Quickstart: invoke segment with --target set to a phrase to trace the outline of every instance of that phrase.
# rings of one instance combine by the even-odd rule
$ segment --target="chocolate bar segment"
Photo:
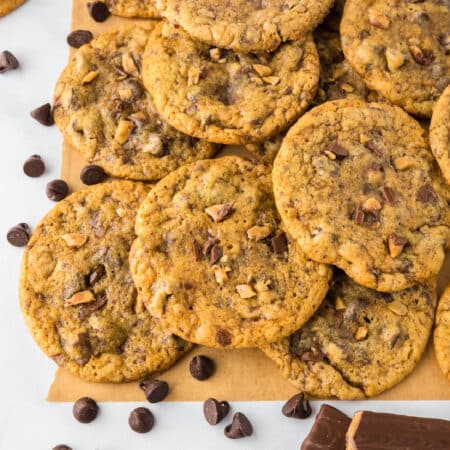
[[[401,449],[414,450],[446,450],[450,449],[450,421],[437,419],[420,418],[416,417],[382,413],[367,412],[366,411],[356,413],[347,432],[347,450],[397,450]]]
[[[315,422],[309,434],[305,439],[300,450],[345,450],[345,436],[351,421],[347,416],[338,410],[328,405],[323,404],[315,419]]]

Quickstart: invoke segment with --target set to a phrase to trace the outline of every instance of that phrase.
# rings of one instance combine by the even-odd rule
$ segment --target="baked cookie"
[[[290,334],[308,320],[326,295],[331,271],[328,266],[308,260],[298,246],[284,232],[274,205],[269,168],[234,156],[202,161],[183,167],[167,176],[156,185],[140,207],[136,223],[137,238],[130,253],[130,264],[139,295],[151,314],[163,320],[164,326],[181,337],[195,343],[222,348],[252,347],[267,342],[274,342]]]
[[[434,334],[434,347],[437,360],[442,371],[450,382],[450,285],[444,292],[441,297],[437,309]]]
[[[28,326],[34,338],[43,351],[59,365],[86,380],[100,382],[122,382],[140,378],[152,372],[167,368],[189,349],[191,346],[162,328],[159,321],[150,317],[137,298],[128,263],[128,255],[131,244],[135,237],[134,230],[135,216],[139,204],[146,196],[148,189],[145,185],[128,181],[114,181],[93,186],[71,195],[59,203],[41,222],[33,233],[23,258],[20,286],[20,304]]]
[[[319,74],[319,64],[316,48],[310,35],[306,40],[283,44],[274,54],[237,54],[229,50],[211,49],[208,45],[193,41],[180,29],[175,28],[162,21],[154,30],[145,51],[143,73],[145,86],[151,92],[158,112],[173,126],[186,134],[218,143],[236,145],[261,142],[279,134],[304,112],[313,99],[317,89]]]
[[[0,17],[7,15],[9,13],[24,3],[25,0],[0,0]]]
[[[379,92],[391,102],[402,107],[412,114],[431,118],[432,110],[438,98],[450,81],[450,9],[448,1],[425,0],[417,1],[375,0],[347,0],[341,25],[342,45],[346,57],[355,69],[365,80],[368,85]]]
[[[446,240],[449,236],[449,212],[441,176],[429,150],[422,127],[400,108],[383,103],[366,103],[353,100],[336,100],[319,106],[304,115],[288,133],[275,160],[273,176],[276,203],[286,227],[309,257],[313,260],[338,266],[361,285],[381,291],[399,291],[438,274],[443,263]]]
[[[446,89],[439,100],[433,112],[430,128],[430,137],[431,149],[448,184],[450,184],[450,86],[446,88]]]
[[[140,18],[156,18],[160,17],[160,16],[154,5],[154,0],[105,0],[108,8],[112,14],[123,17]]]
[[[261,143],[255,144],[249,144],[245,146],[245,149],[255,155],[256,159],[261,161],[267,164],[272,164],[280,148],[285,135],[284,133],[283,135],[279,135],[269,139]]]
[[[177,131],[166,123],[155,110],[149,94],[144,89],[141,78],[141,61],[143,52],[149,36],[149,30],[158,22],[149,22],[149,29],[135,26],[123,28],[103,34],[78,50],[62,74],[55,88],[54,101],[54,115],[56,123],[67,140],[82,153],[87,160],[100,166],[110,175],[138,180],[157,180],[184,164],[197,160],[211,157],[217,149],[214,145],[185,135]]]
[[[301,329],[282,341],[262,348],[266,354],[275,361],[285,377],[301,391],[317,397],[347,399],[357,399],[378,394],[400,382],[415,368],[425,349],[432,328],[436,303],[435,283],[429,282],[423,285],[417,285],[406,290],[390,294],[381,293],[358,285],[338,270],[334,276],[332,286],[325,300],[317,312]]]
[[[269,1],[253,0],[230,0],[226,2],[219,0],[186,0],[182,2],[178,0],[155,0],[156,7],[172,24],[182,26],[192,38],[220,48],[226,48],[245,53],[266,51],[270,52],[275,50],[283,42],[302,39],[322,21],[333,4],[333,0],[273,0]]]

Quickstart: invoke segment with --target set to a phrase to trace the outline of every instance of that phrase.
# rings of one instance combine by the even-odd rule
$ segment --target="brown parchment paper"
[[[296,393],[296,389],[287,382],[280,374],[274,363],[257,349],[232,350],[226,351],[197,346],[193,351],[180,360],[176,365],[159,376],[169,383],[171,389],[167,400],[176,401],[204,401],[208,396],[233,401],[272,400],[284,400]],[[398,385],[379,396],[375,399],[396,400],[450,400],[450,384],[442,374],[435,359],[431,340],[427,350],[415,371]],[[49,390],[47,400],[52,401],[74,401],[83,396],[90,396],[99,401],[143,401],[143,395],[136,383],[113,384],[89,383],[79,379],[63,369],[58,368],[53,382]],[[104,24],[95,23],[88,15],[85,0],[73,0],[72,29],[87,29],[96,34],[126,23],[131,23],[130,20],[111,16]],[[80,170],[86,162],[70,145],[64,142],[61,175],[69,184],[72,190],[78,190],[83,186],[79,178]],[[209,380],[200,382],[192,378],[189,373],[189,361],[195,354],[204,354],[214,359],[217,367],[215,375]],[[450,254],[448,254],[445,266],[439,277],[439,293],[450,280]],[[226,153],[237,151],[228,149]]]

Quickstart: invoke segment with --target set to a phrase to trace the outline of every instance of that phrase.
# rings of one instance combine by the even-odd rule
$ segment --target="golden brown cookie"
[[[155,0],[105,0],[108,8],[112,14],[123,17],[140,18],[156,18],[161,17],[155,7]]]
[[[437,310],[434,334],[434,347],[437,360],[444,375],[450,382],[450,286],[446,288],[440,299]]]
[[[311,259],[340,267],[354,280],[364,286],[386,292],[399,291],[438,274],[443,263],[445,245],[449,235],[449,210],[440,173],[429,149],[424,131],[418,123],[399,108],[382,103],[366,103],[353,100],[338,100],[320,105],[304,115],[288,133],[275,160],[273,176],[276,204],[286,227]]]
[[[425,0],[417,1],[375,0],[347,0],[341,25],[342,47],[347,59],[371,88],[379,92],[391,102],[404,108],[410,113],[425,117],[431,117],[433,107],[446,86],[450,83],[450,9],[448,1]]]
[[[20,283],[20,303],[27,324],[35,340],[45,353],[59,365],[86,380],[100,382],[120,382],[138,379],[152,372],[166,369],[189,349],[190,345],[163,329],[159,321],[150,317],[137,298],[128,263],[128,256],[131,244],[135,237],[134,226],[137,208],[148,192],[148,188],[143,184],[126,181],[116,181],[93,186],[71,195],[62,201],[45,217],[34,231],[24,255]]]
[[[184,164],[197,160],[211,157],[217,149],[214,145],[183,134],[175,130],[156,112],[149,93],[144,88],[141,77],[141,58],[151,30],[157,22],[149,22],[147,28],[137,27],[124,27],[117,30],[105,33],[78,49],[56,85],[54,97],[54,115],[56,123],[66,139],[90,162],[99,165],[110,175],[137,180],[157,180]]]
[[[181,168],[166,177],[157,184],[140,207],[136,224],[137,239],[131,249],[130,260],[133,276],[139,295],[151,314],[160,319],[170,331],[191,342],[222,348],[250,347],[276,341],[290,334],[308,320],[325,297],[331,272],[328,266],[308,260],[297,244],[284,232],[274,205],[269,167],[236,157],[225,157],[214,160],[202,161]]]
[[[155,0],[156,7],[165,18],[175,25],[180,25],[192,38],[220,48],[227,48],[244,53],[267,51],[273,51],[284,42],[303,38],[321,22],[333,4],[333,0],[273,0],[269,1],[261,0],[229,0],[225,2],[220,0],[185,0],[181,2],[177,0]]]
[[[390,294],[382,293],[368,289],[356,284],[341,271],[337,271],[333,279],[332,286],[324,302],[312,318],[299,330],[287,339],[263,348],[267,355],[274,360],[286,378],[301,391],[317,397],[347,399],[357,399],[378,394],[400,382],[415,368],[425,349],[432,327],[436,303],[435,282],[429,282],[423,285],[417,285],[406,290]]]
[[[234,145],[262,142],[280,133],[305,111],[316,93],[319,75],[319,65],[316,48],[310,34],[305,40],[286,43],[272,54],[243,54],[211,47],[192,40],[181,30],[162,22],[153,32],[145,52],[143,74],[145,85],[151,93],[158,112],[173,126],[184,133],[213,142]]]
[[[26,1],[24,0],[0,0],[0,17],[7,15],[9,13],[21,5]]]

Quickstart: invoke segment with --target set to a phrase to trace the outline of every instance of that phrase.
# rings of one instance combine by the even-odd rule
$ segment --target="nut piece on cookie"
[[[79,248],[83,246],[87,241],[88,237],[86,235],[77,233],[70,233],[68,234],[63,234],[62,238],[70,248]]]
[[[214,221],[215,222],[221,222],[227,218],[231,213],[233,209],[232,205],[228,203],[224,204],[220,204],[211,206],[205,209],[205,211]]]
[[[85,290],[77,293],[65,301],[65,305],[68,306],[73,306],[82,304],[91,303],[95,301],[95,296],[91,291],[87,290]]]

